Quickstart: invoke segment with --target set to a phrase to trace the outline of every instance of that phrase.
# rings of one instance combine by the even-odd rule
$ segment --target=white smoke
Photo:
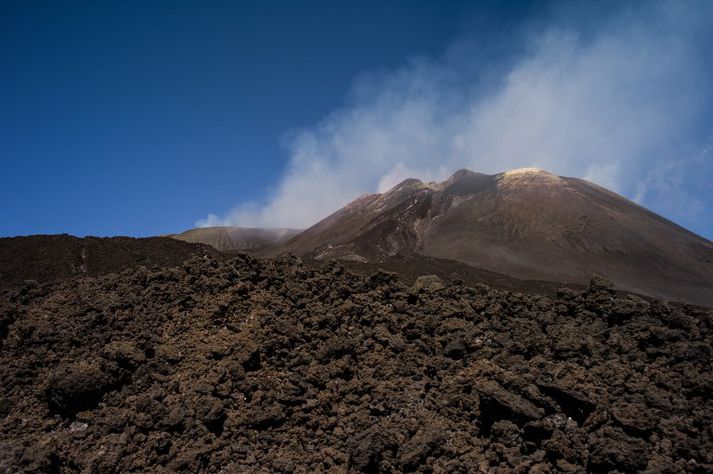
[[[440,59],[414,61],[389,74],[359,78],[346,107],[329,115],[314,127],[300,132],[288,145],[289,161],[281,180],[265,201],[243,204],[222,217],[211,214],[197,225],[220,225],[308,227],[364,192],[382,192],[406,178],[443,179],[461,167],[490,174],[520,167],[538,167],[562,175],[583,177],[612,189],[684,222],[693,217],[679,213],[683,207],[690,215],[702,189],[710,184],[693,178],[711,170],[710,153],[701,151],[707,145],[695,130],[710,104],[711,76],[704,59],[710,50],[705,37],[713,26],[713,3],[649,2],[602,20],[594,32],[581,33],[576,27],[558,24],[520,36],[527,39],[525,53],[504,59],[498,64],[480,62],[472,47],[477,41],[459,43]],[[678,178],[667,179],[668,174],[678,172]]]

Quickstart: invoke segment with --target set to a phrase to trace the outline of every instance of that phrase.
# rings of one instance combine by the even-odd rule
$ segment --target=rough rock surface
[[[583,293],[565,289],[556,297],[522,295],[454,284],[405,286],[386,272],[363,277],[334,264],[315,270],[290,257],[264,261],[241,256],[231,260],[191,259],[180,267],[153,271],[141,268],[114,275],[43,285],[32,283],[0,294],[0,472],[638,472],[709,472],[713,471],[713,377],[711,372],[713,316],[709,311],[628,297],[618,299],[605,281],[594,281]]]

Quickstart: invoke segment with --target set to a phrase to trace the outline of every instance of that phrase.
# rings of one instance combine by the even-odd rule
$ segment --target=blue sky
[[[0,197],[4,217],[0,222],[0,235],[67,232],[78,235],[152,235],[178,231],[200,224],[306,226],[363,192],[382,190],[407,175],[439,180],[463,165],[485,173],[535,165],[563,174],[585,177],[611,188],[709,238],[713,237],[713,137],[710,90],[713,79],[710,51],[713,11],[705,2],[579,3],[375,1],[369,2],[8,1],[0,2]]]

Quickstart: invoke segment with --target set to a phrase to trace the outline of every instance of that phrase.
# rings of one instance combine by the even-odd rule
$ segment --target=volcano
[[[443,182],[425,182],[408,178],[384,194],[366,194],[283,244],[277,250],[318,259],[331,259],[375,263],[396,255],[428,256],[460,262],[476,268],[524,279],[541,280],[578,284],[586,283],[595,273],[607,277],[623,290],[650,296],[710,306],[713,302],[713,243],[613,192],[582,179],[558,176],[536,168],[525,168],[492,175],[462,169]]]

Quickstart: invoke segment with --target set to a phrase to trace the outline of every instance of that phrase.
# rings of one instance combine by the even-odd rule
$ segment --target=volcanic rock
[[[133,268],[117,274],[0,290],[0,316],[8,321],[0,341],[0,472],[517,472],[710,472],[713,468],[713,411],[711,381],[713,318],[711,311],[691,306],[619,297],[599,279],[583,291],[564,290],[554,297],[498,292],[481,283],[475,287],[445,282],[439,290],[417,292],[387,272],[365,277],[330,263],[320,270],[293,258],[261,259],[243,255],[230,259],[193,258],[178,267],[159,269]],[[560,350],[558,340],[577,336],[586,341],[586,349]]]

